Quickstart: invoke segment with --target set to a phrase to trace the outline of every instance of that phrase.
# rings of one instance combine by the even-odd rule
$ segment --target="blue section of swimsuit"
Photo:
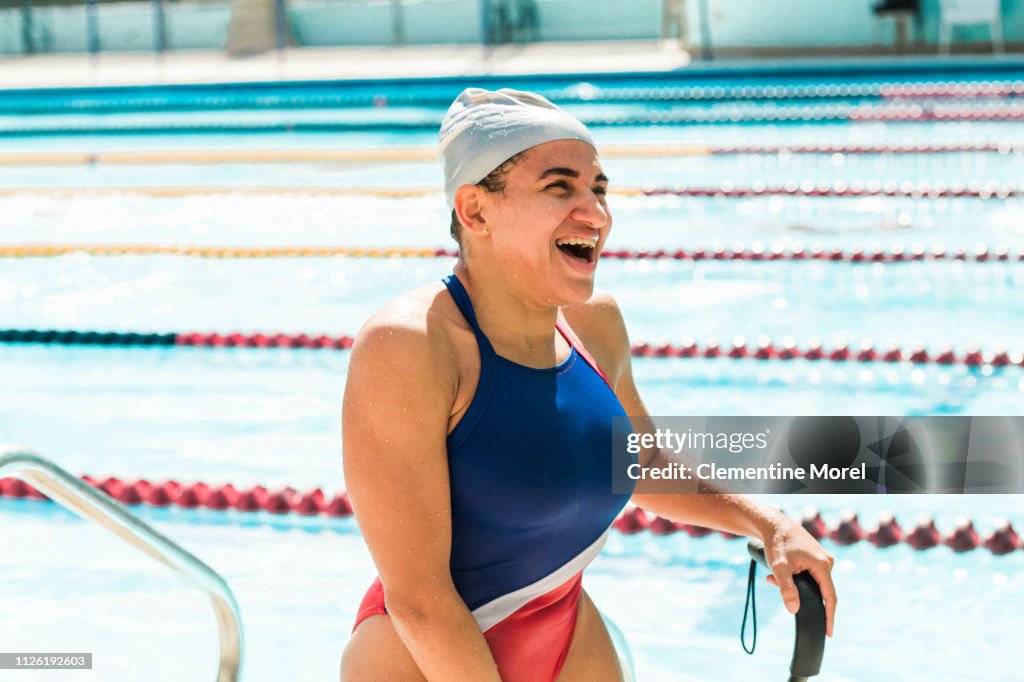
[[[612,418],[626,413],[605,380],[573,348],[568,358],[557,366],[543,370],[527,367],[498,356],[477,323],[470,298],[458,278],[451,274],[444,281],[460,310],[473,327],[480,348],[481,372],[477,390],[469,409],[448,438],[452,509],[452,575],[459,593],[471,610],[542,579],[577,556],[602,535],[630,497],[612,494]]]

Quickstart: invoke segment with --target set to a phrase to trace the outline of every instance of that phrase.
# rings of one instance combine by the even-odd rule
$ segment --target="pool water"
[[[348,352],[280,349],[112,348],[0,344],[0,442],[22,442],[76,474],[341,489],[340,402]],[[438,192],[398,199],[367,195],[281,195],[273,187],[438,187],[441,172],[431,163],[288,164],[284,165],[0,166],[0,243],[88,243],[449,247],[447,210]],[[620,301],[633,341],[784,340],[888,344],[1022,349],[1024,263],[933,262],[894,264],[796,262],[608,260],[599,267],[598,282]],[[100,257],[74,254],[56,258],[0,259],[0,328],[152,332],[281,332],[350,335],[385,301],[451,271],[452,259],[291,258],[226,260],[154,256]],[[33,673],[32,680],[210,679],[218,657],[210,605],[162,569],[54,505],[1,498],[0,637],[6,651],[93,651],[93,672]],[[1019,677],[1015,632],[1020,629],[1024,551],[1009,555],[832,546],[841,601],[835,640],[828,643],[821,680],[992,680]],[[239,598],[247,640],[243,680],[333,680],[357,605],[375,572],[354,521],[143,508],[138,513],[223,574]],[[758,594],[758,652],[747,658],[738,642],[748,568],[744,543],[717,537],[613,535],[586,576],[585,587],[630,640],[641,681],[783,679],[792,646],[791,619],[762,577]],[[898,245],[1024,246],[1024,200],[806,197],[649,197],[612,195],[615,228],[607,248],[690,249],[743,245],[887,248]],[[1020,414],[1024,404],[1024,368],[638,357],[634,372],[648,408],[654,414]],[[266,125],[331,120],[336,129],[325,132],[225,132],[245,107],[161,106],[118,112],[116,95],[106,94],[114,113],[71,113],[49,108],[0,114],[4,152],[137,149],[225,149],[426,147],[435,139],[417,121],[436,121],[457,83],[408,85],[421,101],[398,105],[403,85],[384,85],[391,107],[317,108],[313,93],[292,90],[293,104],[245,110],[245,116]],[[771,154],[606,159],[613,187],[815,182],[1020,183],[1021,153]],[[810,121],[595,127],[598,144],[885,144],[1024,141],[1024,121],[881,123]],[[958,514],[970,515],[983,535],[1003,516],[1024,529],[1020,496],[928,497],[779,498],[768,500],[794,514],[812,503],[834,524],[842,507],[856,507],[866,527],[888,509],[906,526],[928,510],[948,533]],[[569,107],[583,116],[606,118],[658,109],[720,112],[725,104],[583,101],[592,90],[555,78],[535,85],[574,95]],[[136,187],[266,187],[263,193],[153,197],[113,191]],[[734,104],[753,114],[818,106],[823,102],[751,100]],[[207,126],[175,134],[113,131],[119,126]],[[735,75],[740,84],[792,83],[786,77]],[[638,75],[597,84],[606,89],[644,84]],[[849,83],[873,84],[870,74],[850,74]],[[38,194],[40,188],[79,188],[73,193]],[[988,100],[964,100],[956,106],[989,107]],[[361,120],[393,128],[360,131]],[[842,84],[842,75],[828,74],[819,83]],[[993,75],[961,73],[964,83]],[[854,97],[845,105],[884,105]]]
[[[26,500],[0,500],[5,536],[2,633],[6,648],[14,650],[93,651],[95,671],[32,676],[52,680],[210,679],[217,664],[215,625],[208,602],[161,568],[94,527],[51,505]],[[843,548],[827,545],[837,558],[834,578],[840,598],[834,639],[827,642],[821,681],[1015,679],[1020,663],[1012,654],[1023,589],[1024,552],[997,558],[982,550],[957,556],[945,547],[918,553],[904,545],[883,550],[864,544]],[[363,592],[376,573],[353,520],[283,519],[263,515],[139,508],[142,517],[204,559],[229,581],[241,606],[247,644],[243,680],[335,680],[338,661]],[[749,565],[742,540],[613,534],[602,554],[587,571],[584,589],[628,637],[641,680],[664,682],[740,679],[785,679],[792,646],[792,619],[760,570],[757,585],[758,646],[753,658],[743,653],[739,639]],[[913,524],[914,510],[950,508],[985,520],[1021,503],[1000,495],[991,499],[873,498],[776,498],[786,511],[797,515],[803,503],[818,504],[830,524],[837,522],[837,505],[853,503],[867,524],[880,508],[892,509],[903,524]],[[938,515],[940,529],[951,530],[952,513]],[[991,525],[979,520],[978,532],[990,532]],[[1013,517],[1019,529],[1024,520],[1019,511]]]

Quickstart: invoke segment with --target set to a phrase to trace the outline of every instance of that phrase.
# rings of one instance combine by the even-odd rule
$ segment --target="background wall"
[[[657,40],[661,34],[662,0],[533,0],[536,21],[522,26],[522,10],[531,4],[530,0],[505,0],[508,30],[499,32],[498,8],[501,0],[287,0],[287,13],[295,46],[321,46],[417,44],[469,44],[485,42],[483,12],[489,7],[491,41]],[[711,42],[714,48],[868,48],[893,42],[893,21],[878,21],[870,9],[873,0],[707,0]],[[26,32],[35,52],[84,52],[88,50],[86,9],[80,0],[34,0],[30,20],[25,26],[19,0],[5,0],[0,6],[0,54],[13,55],[26,53]],[[168,0],[165,4],[168,50],[219,49],[224,46],[231,9],[229,0]],[[155,48],[152,2],[103,2],[97,8],[101,51],[149,51]],[[1004,29],[1007,43],[1024,43],[1024,0],[1002,0]],[[936,44],[939,25],[939,0],[923,0],[919,37],[925,44]],[[685,0],[688,38],[694,47],[701,44],[698,0]],[[957,29],[954,42],[989,43],[986,26]]]
[[[83,2],[51,2],[44,4],[33,0],[30,18],[26,23],[18,0],[0,9],[0,54],[14,55],[27,53],[26,31],[34,52],[88,52],[87,13]],[[172,0],[164,3],[167,49],[179,50],[202,49],[219,49],[224,45],[230,13],[229,4],[223,1],[204,2]],[[155,48],[155,25],[152,2],[100,2],[97,7],[100,52],[151,51]]]
[[[707,0],[712,45],[724,47],[770,47],[869,46],[878,42],[888,44],[894,39],[893,20],[878,21],[871,9],[873,0],[834,0],[823,2],[811,0],[770,1],[748,0]],[[1024,0],[1001,0],[1004,34],[1007,42],[1024,42]],[[940,20],[939,0],[920,0],[921,12],[919,38],[926,43],[937,44]],[[957,28],[954,33],[954,42],[989,42],[988,26]],[[698,23],[698,1],[686,0],[690,36],[695,44],[700,42]]]

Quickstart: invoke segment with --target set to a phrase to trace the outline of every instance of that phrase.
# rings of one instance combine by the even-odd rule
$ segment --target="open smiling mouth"
[[[570,256],[581,260],[587,263],[593,263],[595,259],[595,251],[596,241],[587,240],[582,238],[571,237],[557,240],[556,245],[560,250]]]

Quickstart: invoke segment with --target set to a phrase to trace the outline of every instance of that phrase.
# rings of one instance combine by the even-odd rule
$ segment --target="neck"
[[[559,307],[534,301],[530,297],[530,291],[519,291],[520,278],[512,279],[504,277],[501,268],[471,268],[461,257],[453,270],[470,294],[479,324],[493,344],[529,352],[548,349],[554,352],[554,332]]]

